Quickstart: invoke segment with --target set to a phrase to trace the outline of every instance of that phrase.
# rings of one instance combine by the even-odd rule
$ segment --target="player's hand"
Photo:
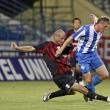
[[[98,20],[98,18],[95,14],[91,13],[90,16],[94,23],[96,23]]]
[[[17,49],[18,45],[14,42],[12,42],[10,47],[14,49]]]
[[[90,15],[91,19],[92,18],[96,17],[96,15],[92,13]]]

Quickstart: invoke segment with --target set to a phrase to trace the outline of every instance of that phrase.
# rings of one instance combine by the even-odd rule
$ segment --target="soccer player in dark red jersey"
[[[72,92],[77,91],[85,95],[90,98],[98,100],[107,101],[105,102],[110,102],[110,97],[106,97],[101,95],[99,95],[88,90],[88,89],[77,83],[76,84],[73,75],[72,77],[71,67],[67,64],[67,60],[63,54],[59,57],[56,57],[56,53],[57,47],[63,44],[65,37],[65,32],[62,30],[60,29],[56,31],[53,35],[53,40],[51,41],[45,42],[36,46],[19,46],[14,42],[11,43],[11,48],[15,49],[19,51],[26,52],[33,52],[33,51],[37,53],[42,53],[44,58],[45,63],[46,61],[47,66],[49,69],[53,77],[53,80],[55,83],[59,88],[59,90],[50,94],[49,93],[46,97],[45,96],[43,101],[48,101],[50,99],[55,98],[53,97],[63,96],[63,94],[66,95],[70,94]]]
[[[69,54],[69,62],[72,70],[74,74],[75,81],[80,84],[83,85],[84,85],[84,82],[82,77],[82,73],[81,73],[79,68],[80,68],[78,64],[77,65],[76,56],[76,49],[77,43],[74,39],[73,41],[69,46],[70,48],[73,47],[75,48],[71,51],[71,54]],[[66,39],[72,34],[76,32],[81,26],[81,19],[79,18],[76,18],[72,19],[72,29],[70,29],[70,30],[66,32]]]

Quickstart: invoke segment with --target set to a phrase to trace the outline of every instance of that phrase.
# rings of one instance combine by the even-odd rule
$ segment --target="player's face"
[[[98,26],[99,32],[103,32],[107,29],[109,28],[109,24],[105,22],[100,22]]]
[[[65,37],[65,33],[60,33],[55,35],[55,40],[58,45],[62,45],[64,43]]]
[[[81,26],[81,21],[79,20],[75,20],[74,23],[72,23],[73,28],[76,30],[78,30]]]

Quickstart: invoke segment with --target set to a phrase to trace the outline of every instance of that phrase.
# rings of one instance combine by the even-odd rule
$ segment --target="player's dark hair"
[[[79,18],[73,18],[72,21],[73,24],[76,20],[79,20],[81,24],[81,19]]]
[[[110,24],[110,19],[107,17],[100,17],[97,22],[96,24],[100,23],[101,22],[105,22],[109,24]]]

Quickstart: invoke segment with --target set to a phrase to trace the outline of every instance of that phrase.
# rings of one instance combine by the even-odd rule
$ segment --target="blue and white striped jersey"
[[[83,53],[87,53],[95,51],[97,48],[98,43],[102,35],[102,33],[100,32],[97,33],[94,28],[94,24],[89,24],[91,25],[87,25],[83,26],[77,31],[70,36],[76,40],[78,40],[77,51]]]

